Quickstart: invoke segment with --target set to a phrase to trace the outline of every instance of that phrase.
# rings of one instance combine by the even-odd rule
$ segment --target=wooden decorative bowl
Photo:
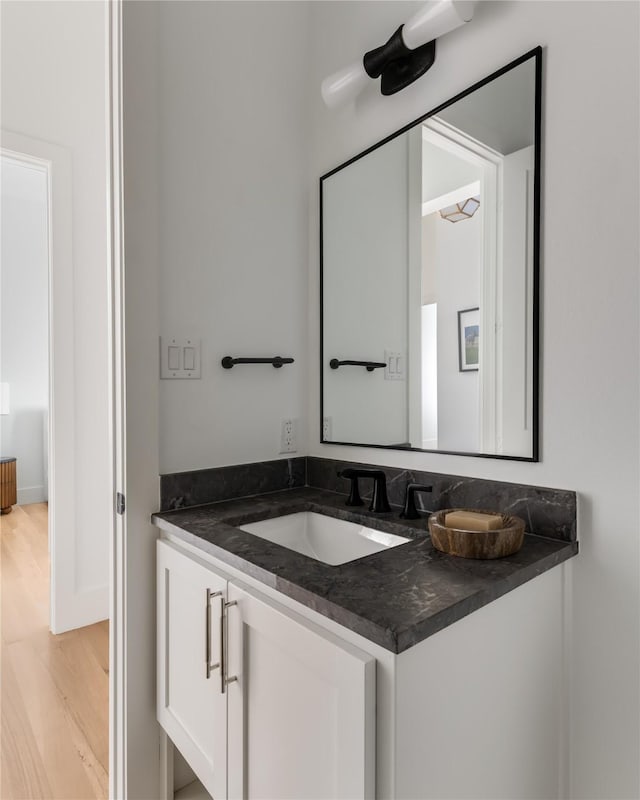
[[[459,557],[481,559],[493,559],[508,556],[517,552],[522,546],[524,539],[525,521],[517,516],[502,515],[503,527],[487,531],[472,531],[446,527],[444,523],[445,515],[453,511],[471,511],[479,513],[494,513],[479,509],[446,509],[432,514],[429,518],[428,525],[433,546],[442,552]]]

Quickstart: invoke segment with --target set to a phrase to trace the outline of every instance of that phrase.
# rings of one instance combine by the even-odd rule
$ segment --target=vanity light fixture
[[[480,198],[476,196],[440,210],[439,212],[442,219],[455,223],[472,217],[480,206]]]
[[[366,53],[361,61],[351,65],[325,79],[321,87],[322,96],[327,106],[336,107],[355,98],[371,79],[381,78],[381,94],[390,95],[403,89],[425,73],[435,61],[436,39],[448,33],[472,19],[476,0],[430,0],[405,24],[400,26],[385,44]]]

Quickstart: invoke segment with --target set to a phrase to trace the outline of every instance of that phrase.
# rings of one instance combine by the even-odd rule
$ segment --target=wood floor
[[[56,636],[48,632],[49,576],[46,503],[14,507],[12,513],[0,517],[1,560],[0,565],[1,599],[1,664],[0,690],[1,718],[0,800],[89,800],[108,797],[108,621]]]

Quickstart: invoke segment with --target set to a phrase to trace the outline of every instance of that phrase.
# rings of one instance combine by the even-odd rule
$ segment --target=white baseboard
[[[45,488],[44,486],[35,486],[31,487],[23,487],[17,489],[17,505],[27,505],[37,503],[45,502],[47,499]]]

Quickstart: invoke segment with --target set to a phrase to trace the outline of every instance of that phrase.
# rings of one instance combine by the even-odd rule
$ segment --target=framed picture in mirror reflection
[[[479,308],[475,307],[458,311],[458,340],[459,362],[459,372],[465,372],[478,371],[479,367],[480,335],[480,325]]]

